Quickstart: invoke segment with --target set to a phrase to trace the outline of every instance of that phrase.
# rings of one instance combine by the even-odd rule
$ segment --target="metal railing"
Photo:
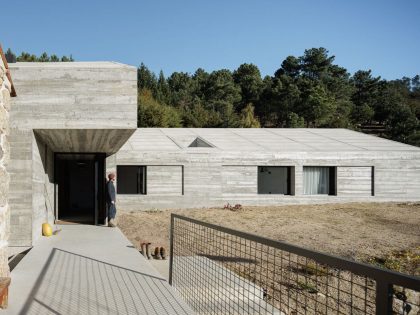
[[[420,278],[386,270],[365,264],[314,251],[247,233],[181,216],[171,214],[170,283],[198,314],[276,314],[280,315],[315,314],[420,314]]]

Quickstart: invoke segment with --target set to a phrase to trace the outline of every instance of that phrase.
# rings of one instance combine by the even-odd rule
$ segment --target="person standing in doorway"
[[[106,185],[107,187],[107,200],[108,220],[108,226],[111,227],[116,227],[115,219],[116,213],[116,204],[115,206],[116,198],[116,192],[114,184],[116,177],[115,173],[111,173],[109,174],[108,175],[108,181]]]

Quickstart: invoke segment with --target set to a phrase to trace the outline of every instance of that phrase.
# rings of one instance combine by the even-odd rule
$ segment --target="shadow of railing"
[[[189,308],[183,303],[164,279],[129,269],[57,248],[53,248],[31,292],[19,314],[81,314],[191,314]]]

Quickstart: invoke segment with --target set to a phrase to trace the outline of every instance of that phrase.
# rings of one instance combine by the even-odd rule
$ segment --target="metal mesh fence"
[[[317,314],[420,314],[420,282],[418,278],[392,272],[283,243],[176,215],[172,215],[171,224],[171,261],[170,282],[198,314],[276,314],[280,315]]]

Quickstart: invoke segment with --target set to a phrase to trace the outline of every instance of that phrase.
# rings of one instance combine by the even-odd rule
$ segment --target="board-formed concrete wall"
[[[149,166],[147,169],[147,195],[166,196],[178,196],[182,195],[183,191],[183,170],[182,166],[178,165],[173,165],[169,166],[165,165],[157,165],[153,166]]]
[[[54,181],[53,177],[54,173],[54,163],[53,165],[54,154],[44,142],[34,135],[32,135],[32,211],[33,209],[32,218],[32,239],[35,240],[42,234],[42,223],[49,222],[47,223],[54,224]]]
[[[9,170],[11,175],[10,186],[10,204],[14,208],[11,212],[10,225],[11,230],[10,241],[10,245],[17,246],[31,246],[32,224],[32,146],[32,136],[33,134],[31,130],[20,130],[12,127],[10,139],[11,151],[11,162]]]
[[[19,92],[18,97],[14,98],[10,118],[11,134],[10,138],[11,148],[11,162],[10,203],[14,209],[11,213],[11,229],[10,244],[14,246],[31,246],[35,240],[41,236],[41,225],[45,222],[53,223],[54,219],[54,150],[62,152],[116,152],[137,126],[137,71],[135,67],[112,62],[61,62],[59,63],[15,63],[10,66],[16,88]]]
[[[244,195],[248,194],[252,195],[257,193],[257,166],[242,166],[234,165],[230,166],[224,165],[222,167],[222,180],[223,194],[227,196],[232,194],[235,195],[239,192]]]
[[[67,63],[17,63],[9,65],[13,76],[14,83],[20,94],[14,101],[13,121],[21,129],[102,129],[137,128],[137,82],[136,67],[110,62],[71,62]]]
[[[337,194],[340,196],[371,196],[374,191],[373,183],[374,183],[374,167],[353,166],[349,167],[343,166],[337,167],[337,181],[339,184],[337,188]]]
[[[6,75],[6,67],[0,55],[0,277],[9,277],[8,256],[8,243],[10,227],[10,222],[9,193],[9,183],[10,177],[8,167],[10,158],[9,131],[9,118],[10,102],[11,84]]]
[[[151,129],[138,129],[126,145],[113,157],[112,170],[115,171],[117,165],[146,165],[148,170],[160,165],[183,166],[183,195],[164,194],[163,190],[157,197],[152,194],[142,195],[117,195],[117,202],[120,209],[133,211],[160,208],[222,207],[225,203],[250,205],[299,204],[345,202],[420,201],[420,149],[390,142],[386,142],[387,149],[383,151],[379,149],[341,152],[332,150],[319,151],[305,152],[289,152],[281,149],[277,150],[243,151],[237,150],[234,143],[228,146],[231,150],[222,150],[216,147],[195,149],[176,147],[170,143],[181,143],[175,136],[166,143],[160,133]],[[303,166],[327,166],[336,167],[337,195],[303,195]],[[292,171],[292,195],[266,194],[258,194],[258,166],[290,166]],[[168,177],[174,179],[166,183],[166,190],[170,184],[174,190],[181,183],[181,179],[173,181],[178,176],[174,173]],[[154,174],[148,171],[147,181],[148,191],[150,183],[155,183]],[[372,142],[372,146],[380,147],[374,142],[387,140],[371,138],[366,139]],[[180,133],[180,130],[164,130],[170,134]],[[392,151],[394,145],[399,148]],[[145,141],[150,135],[150,142]],[[144,132],[147,136],[140,136]]]
[[[149,154],[139,154],[135,151],[121,151],[115,155],[116,160],[111,163],[114,165],[147,165],[147,183],[154,183],[152,189],[155,193],[144,195],[117,195],[117,201],[119,209],[136,210],[159,208],[201,207],[220,204],[220,199],[222,190],[221,181],[221,161],[215,156],[204,154],[190,156],[174,153],[166,153],[156,154],[149,152]],[[171,178],[172,187],[168,187],[168,183],[164,183],[165,180],[160,171],[156,172],[155,170],[162,169],[162,165],[166,166],[165,169],[166,174],[165,178]],[[159,182],[169,193],[166,194],[163,189],[156,190]],[[182,177],[181,175],[183,165],[183,195],[182,192]],[[116,171],[115,167],[109,168],[108,171]],[[118,185],[118,173],[117,175],[117,187]],[[178,184],[174,181],[178,178]],[[149,192],[149,185],[146,190]]]

